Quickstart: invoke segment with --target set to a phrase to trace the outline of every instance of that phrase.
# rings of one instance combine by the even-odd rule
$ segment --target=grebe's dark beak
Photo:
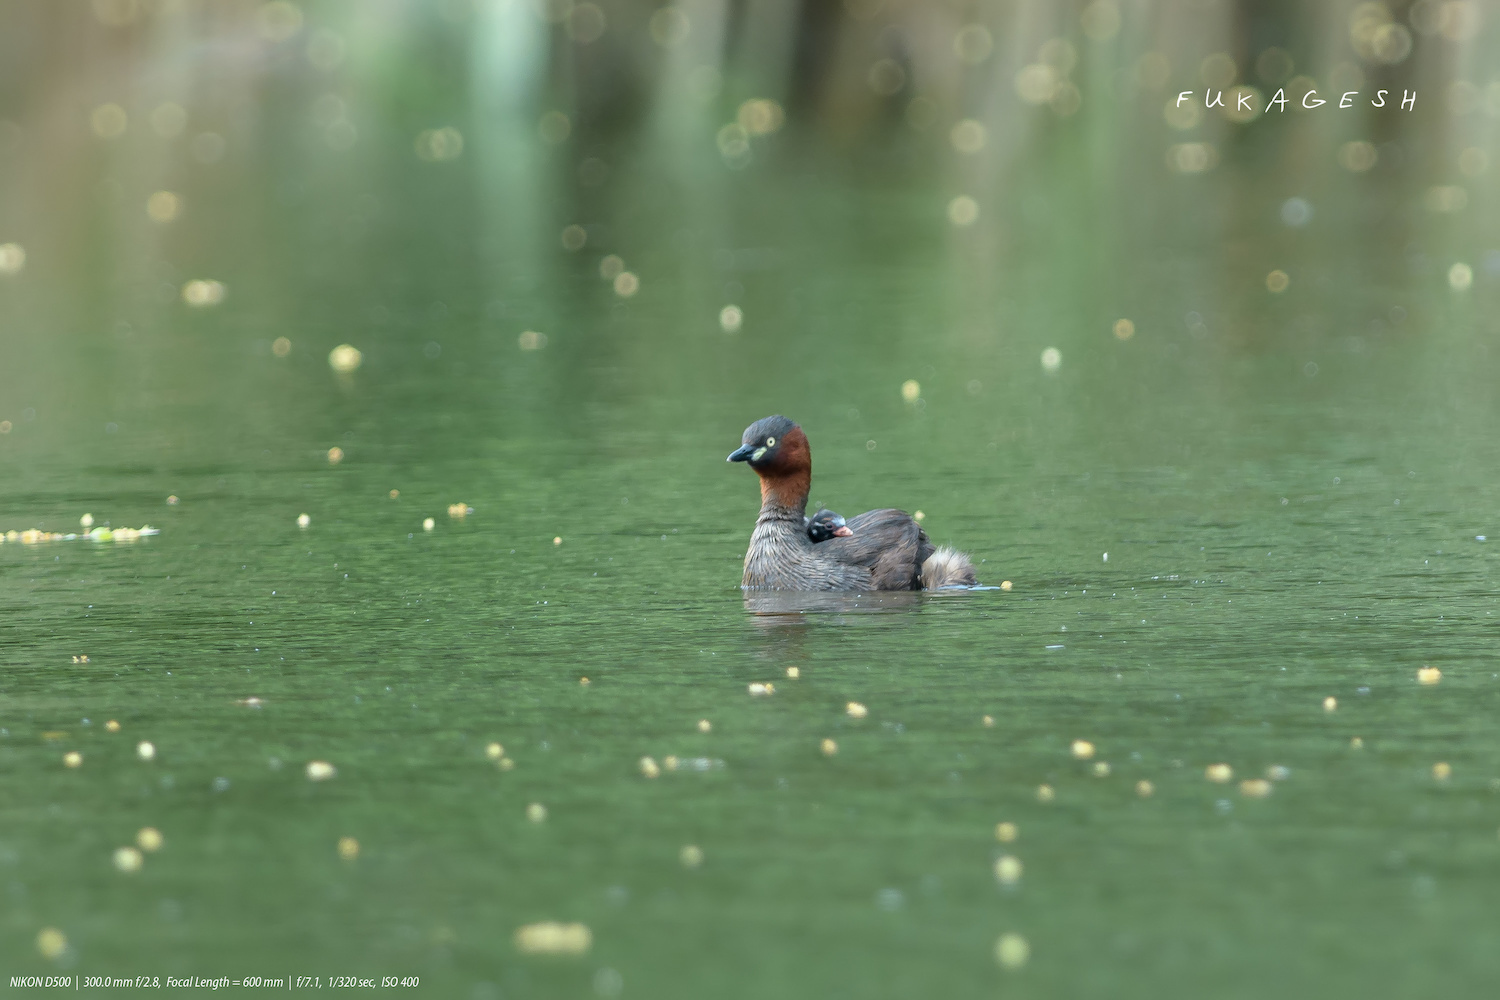
[[[727,456],[727,462],[745,462],[750,460],[755,449],[754,445],[743,445]]]
[[[851,536],[855,533],[846,525],[841,525],[833,530],[832,534],[836,537],[844,537]]]

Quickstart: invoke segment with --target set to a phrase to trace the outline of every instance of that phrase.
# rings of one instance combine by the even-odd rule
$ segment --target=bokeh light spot
[[[960,195],[950,200],[946,209],[948,218],[953,225],[961,227],[970,227],[978,220],[980,213],[980,206],[974,198],[966,195]]]
[[[161,224],[170,223],[178,217],[181,207],[181,199],[176,193],[164,190],[155,192],[147,199],[146,209],[148,217],[154,222]]]
[[[342,374],[351,374],[361,366],[363,358],[362,352],[348,344],[340,344],[330,351],[328,358],[329,363],[335,372]]]

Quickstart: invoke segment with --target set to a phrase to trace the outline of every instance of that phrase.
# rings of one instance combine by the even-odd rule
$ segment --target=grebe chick
[[[806,528],[809,539],[815,544],[829,540],[835,537],[849,537],[853,533],[842,516],[824,507],[806,519]]]

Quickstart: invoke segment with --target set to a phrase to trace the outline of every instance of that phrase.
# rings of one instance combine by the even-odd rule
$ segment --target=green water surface
[[[1457,218],[1426,213],[1422,170],[1330,177],[1279,161],[1275,134],[1200,178],[1165,174],[1155,145],[1126,169],[1072,133],[1039,136],[1022,154],[963,175],[930,165],[902,134],[851,150],[789,128],[736,172],[715,151],[616,137],[591,148],[610,168],[602,187],[574,182],[574,152],[476,123],[457,162],[418,162],[406,133],[363,132],[354,161],[306,149],[270,93],[266,142],[166,181],[103,153],[56,177],[10,167],[35,203],[5,217],[28,262],[0,291],[0,529],[76,531],[79,517],[162,530],[135,543],[0,544],[0,974],[419,977],[425,994],[461,997],[1477,997],[1500,983],[1500,751],[1496,608],[1496,268],[1486,265],[1488,205]],[[800,420],[815,449],[814,499],[848,515],[879,505],[922,510],[931,537],[973,553],[982,582],[1011,590],[748,608],[737,583],[759,496],[746,469],[723,462],[746,423],[776,411]],[[583,957],[522,954],[516,929],[545,919],[587,924],[593,945]],[[152,228],[139,205],[164,184],[183,191],[186,214],[172,229]],[[116,871],[111,856],[149,825],[166,839],[135,874]],[[192,310],[177,292],[192,277],[225,282],[222,305]],[[981,223],[954,228],[944,209],[963,190],[981,198]],[[641,282],[626,300],[597,271],[612,252]],[[1025,937],[1030,961],[1007,970],[994,957],[1002,933]],[[341,342],[364,352],[358,372],[336,375],[326,357]],[[1293,195],[1311,200],[1312,223],[1287,227],[1279,209]],[[1289,771],[1262,800],[1239,789],[1274,765]],[[37,933],[52,927],[69,943],[56,962],[38,954]],[[589,227],[584,249],[563,250],[557,234],[571,222]],[[1012,886],[992,872],[1002,853],[1025,866]],[[1452,262],[1472,263],[1472,288],[1449,287]],[[745,325],[727,335],[717,316],[733,302]],[[312,760],[335,764],[333,780],[307,780]],[[1265,290],[1272,268],[1291,275],[1284,294]],[[515,766],[504,772],[485,753],[494,740]],[[647,779],[640,758],[680,764]]]

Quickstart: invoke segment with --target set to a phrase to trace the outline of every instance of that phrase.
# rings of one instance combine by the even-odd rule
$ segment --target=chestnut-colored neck
[[[789,472],[770,472],[760,475],[760,483],[763,503],[762,510],[772,508],[792,512],[800,516],[805,515],[805,509],[810,492],[811,470],[805,468]]]

